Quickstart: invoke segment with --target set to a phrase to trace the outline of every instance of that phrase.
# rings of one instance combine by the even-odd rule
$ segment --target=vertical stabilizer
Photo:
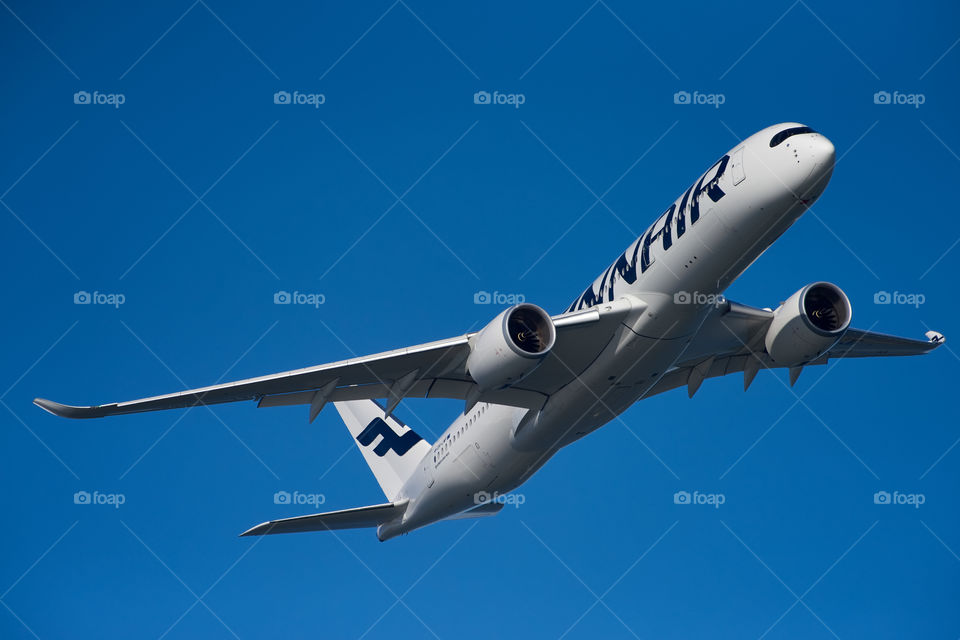
[[[384,409],[372,400],[333,402],[388,500],[395,501],[404,483],[417,469],[423,457],[430,449],[431,445],[410,428],[391,415],[384,420]]]

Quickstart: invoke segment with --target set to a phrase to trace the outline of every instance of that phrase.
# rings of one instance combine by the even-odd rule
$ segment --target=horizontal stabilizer
[[[470,509],[448,517],[444,520],[455,520],[477,518],[495,515],[503,509],[504,503],[493,501],[483,503]]]
[[[273,534],[375,527],[403,516],[408,503],[404,502],[389,503],[275,520],[262,523],[242,533],[240,537]]]

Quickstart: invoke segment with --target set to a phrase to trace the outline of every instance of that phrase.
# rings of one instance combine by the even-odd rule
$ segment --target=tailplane
[[[375,527],[401,517],[406,509],[407,501],[390,503],[276,520],[265,522],[246,531],[240,536],[255,536],[273,534]]]
[[[388,500],[395,501],[404,483],[417,469],[420,462],[432,446],[410,428],[392,416],[384,418],[384,409],[372,400],[333,402]]]

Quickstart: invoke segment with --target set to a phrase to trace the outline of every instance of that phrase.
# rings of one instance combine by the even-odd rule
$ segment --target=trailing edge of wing
[[[405,500],[400,502],[382,504],[275,520],[265,522],[255,526],[239,535],[242,537],[274,534],[375,527],[395,519],[403,515],[409,503]]]

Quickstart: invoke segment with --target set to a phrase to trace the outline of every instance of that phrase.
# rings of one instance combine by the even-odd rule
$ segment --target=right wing
[[[322,392],[323,402],[367,398],[387,398],[391,384],[413,371],[423,372],[408,393],[423,392],[424,381],[433,382],[442,377],[456,381],[464,378],[455,371],[469,354],[468,335],[337,362],[232,382],[124,402],[91,406],[70,406],[39,398],[34,401],[38,406],[58,416],[72,418],[91,418],[168,409],[186,408],[202,404],[208,405],[258,399],[260,406],[279,406],[297,404],[309,404]]]
[[[388,414],[402,397],[468,399],[477,386],[465,368],[473,333],[458,337],[302,369],[123,402],[89,406],[71,406],[40,398],[33,400],[36,405],[55,415],[70,418],[91,418],[257,399],[259,407],[310,405],[309,417],[311,422],[327,402],[367,399],[387,399]],[[483,393],[479,401],[535,409],[541,408],[548,397],[588,367],[614,334],[614,328],[631,307],[629,301],[619,300],[576,313],[554,317],[557,334],[554,348],[534,371],[517,385]]]

